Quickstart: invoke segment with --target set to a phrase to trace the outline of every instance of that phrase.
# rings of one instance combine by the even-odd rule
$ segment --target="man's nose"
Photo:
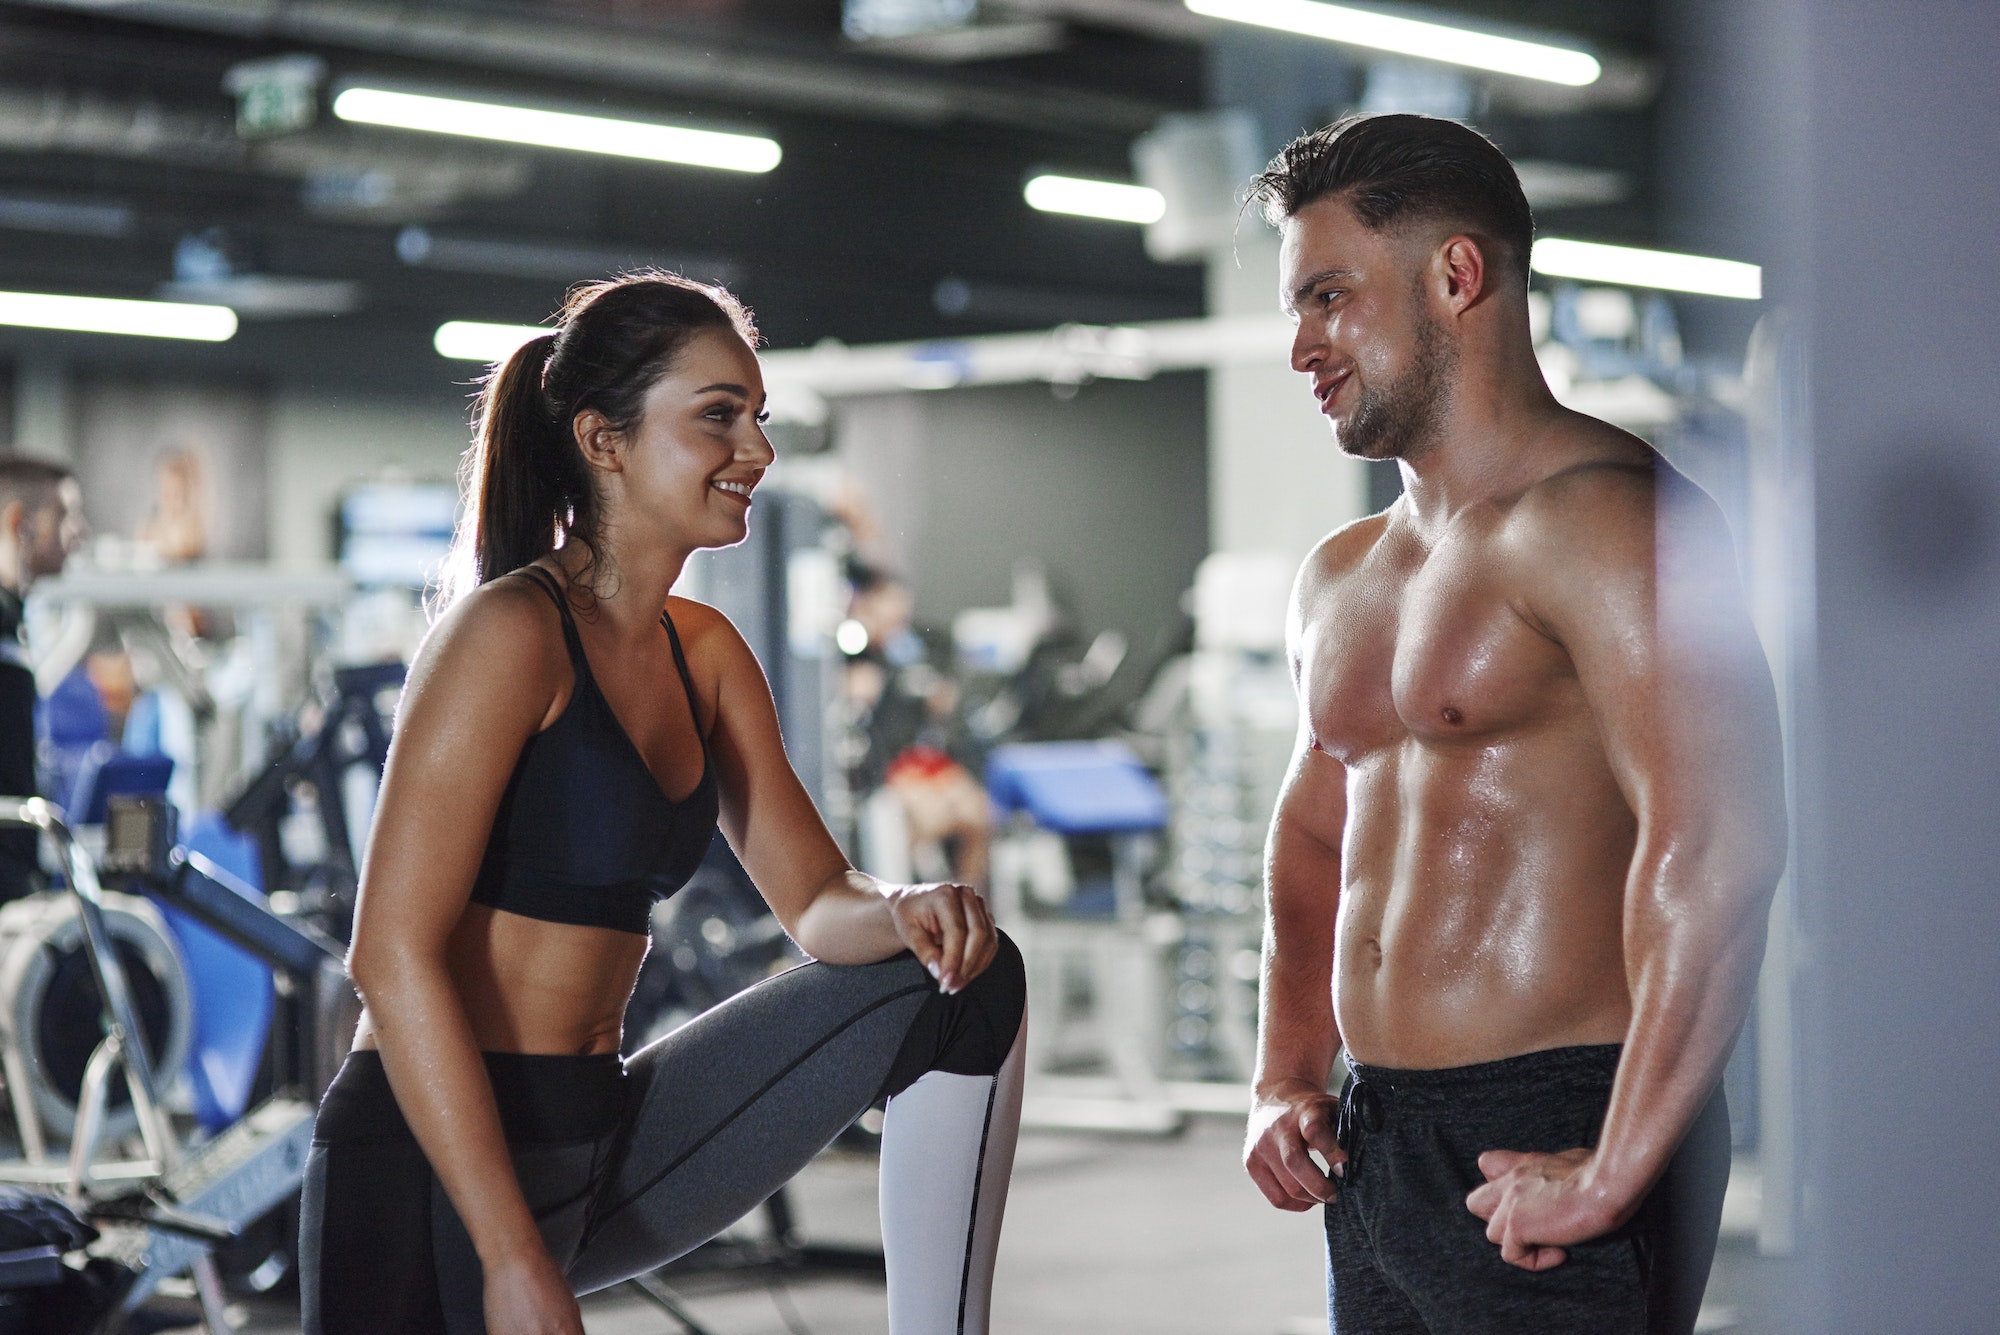
[[[1296,371],[1310,374],[1325,357],[1324,331],[1302,318],[1296,328],[1290,356],[1290,366]]]

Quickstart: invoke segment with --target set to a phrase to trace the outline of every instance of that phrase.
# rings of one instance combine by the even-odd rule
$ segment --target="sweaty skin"
[[[1292,365],[1308,375],[1343,447],[1375,453],[1370,408],[1435,372],[1433,412],[1383,449],[1401,461],[1406,493],[1391,508],[1332,533],[1305,561],[1295,587],[1287,638],[1303,718],[1271,830],[1260,1061],[1245,1167],[1275,1206],[1301,1210],[1334,1198],[1341,1163],[1327,1083],[1341,1046],[1363,1064],[1436,1070],[1569,1045],[1625,1044],[1600,1146],[1547,1156],[1494,1147],[1480,1161],[1489,1181],[1467,1200],[1508,1262],[1537,1270],[1562,1262],[1562,1247],[1610,1231],[1636,1211],[1718,1077],[1753,990],[1771,894],[1782,866],[1784,826],[1775,694],[1746,610],[1726,527],[1714,504],[1634,437],[1557,405],[1541,380],[1528,338],[1523,285],[1487,256],[1499,249],[1442,226],[1397,236],[1369,231],[1337,196],[1307,205],[1285,227],[1285,303],[1300,319]]]
[[[510,1160],[481,1050],[558,1054],[613,1053],[648,939],[604,928],[542,921],[468,902],[496,811],[524,744],[565,710],[575,684],[557,612],[524,578],[487,582],[453,606],[424,641],[403,696],[362,876],[348,969],[366,1004],[355,1046],[378,1049],[398,1104],[471,1237],[483,1267],[485,1318],[490,1335],[584,1335],[578,1305],[541,1239]],[[742,542],[748,528],[749,496],[774,456],[758,423],[764,388],[754,352],[731,332],[695,334],[647,395],[640,421],[621,431],[592,409],[576,414],[571,433],[599,489],[605,515],[593,599],[577,625],[597,686],[664,792],[679,798],[698,784],[703,759],[695,721],[709,737],[721,795],[720,827],[786,931],[812,956],[831,963],[871,963],[910,948],[952,992],[988,967],[998,939],[980,895],[961,885],[884,886],[849,866],[786,758],[771,692],[749,647],[720,611],[667,594],[693,550]],[[696,698],[686,699],[657,617],[667,607],[684,642]],[[567,588],[584,562],[574,543],[541,560]]]

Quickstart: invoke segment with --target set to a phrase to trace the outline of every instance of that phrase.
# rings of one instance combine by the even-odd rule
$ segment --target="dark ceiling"
[[[1139,228],[1035,213],[1021,199],[1023,178],[1041,168],[1129,178],[1131,140],[1165,113],[1200,109],[1216,98],[1216,42],[1173,0],[1015,0],[1053,50],[947,65],[858,49],[841,36],[838,0],[608,0],[502,4],[478,0],[123,0],[0,4],[0,288],[149,297],[200,261],[233,274],[345,282],[348,313],[250,321],[227,349],[116,349],[114,359],[201,357],[249,366],[306,358],[333,374],[436,374],[429,333],[445,318],[532,322],[549,314],[569,280],[640,261],[728,277],[753,306],[775,347],[835,337],[854,342],[1201,313],[1201,268],[1148,260]],[[782,142],[785,160],[768,175],[750,176],[346,125],[324,114],[328,90],[355,79],[762,131]],[[1552,113],[1494,107],[1480,120],[1512,153],[1628,171],[1635,187],[1619,205],[1580,211],[1577,222],[1598,234],[1644,237],[1650,228],[1651,109],[1636,104]],[[241,139],[224,74],[244,61],[302,52],[325,61],[317,123],[288,135]],[[1628,58],[1652,55],[1651,6],[1638,0],[1457,0],[1456,12],[1580,36]],[[140,343],[31,335],[45,348]],[[27,331],[8,331],[0,346],[20,352]],[[1343,111],[1340,91],[1307,115]]]

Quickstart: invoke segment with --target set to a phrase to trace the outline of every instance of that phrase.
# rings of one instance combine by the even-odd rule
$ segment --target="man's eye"
[[[756,416],[755,420],[760,426],[770,423],[772,415],[770,411],[767,409],[759,412]]]

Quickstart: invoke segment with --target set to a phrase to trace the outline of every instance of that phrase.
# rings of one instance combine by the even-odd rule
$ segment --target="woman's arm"
[[[889,887],[851,868],[788,761],[769,684],[746,642],[722,614],[702,604],[675,599],[675,622],[689,631],[689,651],[698,675],[715,681],[716,716],[710,729],[711,749],[720,782],[723,833],[786,930],[814,958],[837,964],[870,963],[910,948],[947,990],[955,991],[988,967],[999,942],[983,898],[971,887],[952,885]]]
[[[548,609],[519,580],[472,594],[438,624],[419,653],[403,697],[366,856],[349,960],[350,973],[364,1000],[392,1089],[406,1120],[466,1227],[484,1267],[491,1320],[495,1293],[523,1293],[506,1315],[529,1320],[510,1329],[579,1330],[574,1303],[545,1249],[512,1168],[486,1068],[447,964],[447,942],[463,914],[498,804],[523,745],[546,718],[561,682],[560,657],[549,651]]]

